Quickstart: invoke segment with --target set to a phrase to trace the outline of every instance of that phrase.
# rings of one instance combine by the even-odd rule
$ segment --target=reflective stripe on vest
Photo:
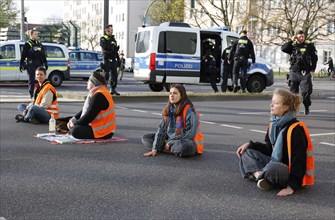
[[[115,132],[116,128],[115,114],[114,107],[114,103],[111,95],[105,86],[103,86],[93,92],[93,95],[99,92],[103,94],[107,100],[109,104],[108,109],[104,110],[101,110],[95,118],[91,123],[91,125],[93,132],[95,138],[98,138],[103,137],[113,132]]]
[[[46,110],[47,111],[49,115],[54,114],[54,118],[57,119],[59,115],[59,108],[57,100],[57,94],[55,88],[49,83],[47,83],[43,85],[42,88],[39,93],[36,99],[34,104],[38,105],[41,103],[44,96],[50,89],[56,98],[51,104]]]
[[[295,127],[299,125],[299,126],[303,127],[305,135],[307,139],[308,145],[306,152],[306,172],[303,178],[302,182],[302,186],[309,185],[313,185],[314,183],[314,164],[313,147],[309,132],[306,125],[302,122],[297,122],[293,124],[288,128],[287,137],[288,154],[289,162],[288,166],[289,168],[289,172],[290,172],[292,164],[291,163],[291,140],[292,132]]]

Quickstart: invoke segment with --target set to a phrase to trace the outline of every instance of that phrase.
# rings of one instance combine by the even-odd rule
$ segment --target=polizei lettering
[[[175,68],[184,69],[192,69],[193,65],[191,64],[175,64]]]

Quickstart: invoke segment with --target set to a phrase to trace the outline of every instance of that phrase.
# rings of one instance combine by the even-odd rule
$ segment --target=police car
[[[18,40],[12,40],[4,42],[0,42],[0,81],[28,81],[28,75],[26,71],[20,72],[19,70],[21,55],[25,42]],[[51,43],[42,43],[46,53],[48,64],[48,71],[47,69],[48,78],[53,86],[57,87],[61,85],[64,80],[70,80],[70,71],[69,73],[70,62],[67,47],[63,45],[59,44]]]
[[[89,77],[94,70],[99,69],[102,62],[103,62],[102,53],[100,52],[86,50],[82,50],[78,48],[68,48],[70,49],[69,54],[70,60],[70,64],[71,78],[89,78]]]
[[[161,91],[165,88],[168,92],[171,83],[191,84],[206,83],[210,82],[202,69],[201,58],[204,54],[205,42],[211,41],[220,50],[221,54],[225,48],[229,45],[231,41],[239,38],[239,35],[233,32],[222,30],[193,28],[189,25],[185,23],[179,23],[167,22],[158,26],[140,27],[136,36],[134,72],[134,79],[149,84],[151,91]],[[248,70],[247,79],[247,90],[250,92],[262,92],[267,86],[271,86],[274,82],[273,75],[273,71],[270,64],[263,59],[256,57],[256,61],[255,65],[251,65]],[[223,69],[222,64],[216,76],[217,82],[219,84]]]

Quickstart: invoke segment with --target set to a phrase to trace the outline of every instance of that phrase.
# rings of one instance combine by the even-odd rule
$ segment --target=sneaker
[[[29,118],[29,122],[33,124],[40,124],[40,122],[37,118],[33,117],[30,119]]]
[[[305,113],[305,115],[309,115],[309,111],[310,113],[309,108],[310,107],[305,107],[304,115]]]
[[[263,179],[259,179],[261,180],[258,180],[257,185],[257,187],[263,190],[269,190],[273,188],[272,184],[270,184],[267,180]]]
[[[120,92],[119,94],[116,90],[114,90],[110,92],[112,94],[110,95],[115,95],[120,96]]]
[[[257,182],[257,180],[254,175],[250,174],[249,175],[245,177],[245,179],[253,182]]]
[[[238,89],[238,87],[236,86],[234,86],[233,91],[233,93],[237,93]]]
[[[242,93],[246,93],[246,90],[242,90]]]
[[[24,120],[24,116],[22,114],[18,114],[15,116],[16,122],[23,122]]]

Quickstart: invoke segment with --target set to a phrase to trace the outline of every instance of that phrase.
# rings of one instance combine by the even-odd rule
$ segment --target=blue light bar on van
[[[227,26],[220,26],[218,27],[211,27],[210,29],[216,30],[220,30],[229,31],[231,30],[231,27]]]

